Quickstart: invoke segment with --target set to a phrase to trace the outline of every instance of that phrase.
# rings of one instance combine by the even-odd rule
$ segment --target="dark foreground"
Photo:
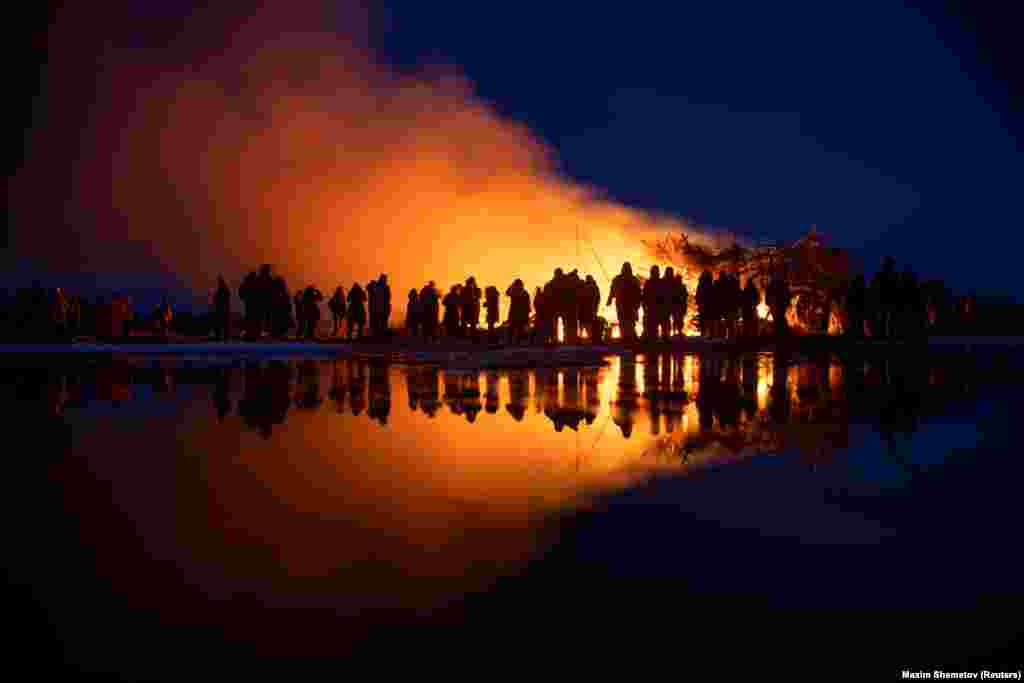
[[[1018,670],[1022,606],[1019,487],[1024,471],[1015,433],[1024,362],[1011,351],[910,353],[905,355],[809,354],[796,361],[777,354],[651,352],[613,359],[609,367],[465,372],[357,360],[244,362],[229,368],[141,358],[72,365],[5,365],[2,401],[10,424],[8,468],[6,561],[11,589],[9,656],[37,673],[88,673],[102,679],[308,678],[310,665],[331,676],[343,676],[353,660],[331,661],[338,655],[367,656],[378,672],[398,666],[487,673],[524,663],[533,674],[550,659],[576,669],[620,661],[634,674],[655,667],[682,674],[710,666],[714,676],[898,679],[901,669]]]

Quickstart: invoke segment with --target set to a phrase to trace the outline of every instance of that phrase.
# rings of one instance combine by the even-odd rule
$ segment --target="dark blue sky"
[[[836,245],[852,248],[869,274],[887,252],[927,277],[944,277],[953,287],[1021,296],[1016,269],[1024,244],[1016,196],[1023,169],[1017,136],[1024,118],[1020,77],[1014,68],[1021,51],[1015,32],[1016,18],[995,5],[942,3],[912,8],[891,1],[767,3],[751,2],[613,4],[562,2],[512,4],[404,1],[374,3],[371,40],[383,59],[413,70],[436,61],[455,65],[475,84],[478,94],[506,116],[526,124],[555,149],[565,175],[604,189],[610,196],[631,205],[680,215],[756,238],[794,240],[813,222]],[[83,65],[108,35],[144,42],[172,32],[189,10],[186,2],[136,3],[124,0],[82,30],[82,45],[64,46],[83,53]],[[69,83],[59,107],[44,98],[26,106],[27,119],[38,126],[43,115],[53,118],[90,94],[82,83]],[[46,20],[40,12],[39,32],[27,32],[27,48],[45,60]],[[29,103],[39,88],[28,78]],[[5,263],[19,262],[7,244]],[[74,141],[74,130],[53,131]]]
[[[1008,82],[1013,36],[1000,23],[1014,20],[974,4],[972,16],[952,4],[915,8],[871,0],[853,3],[553,3],[495,8],[490,4],[391,2],[376,27],[375,42],[389,59],[408,66],[431,61],[456,62],[477,86],[479,94],[507,115],[528,124],[558,151],[564,172],[632,205],[673,212],[755,237],[793,239],[814,223],[836,244],[857,250],[869,272],[889,252],[927,276],[943,276],[958,288],[1016,289],[1016,260],[1024,245],[1015,194],[1023,170],[1016,136],[1021,113],[1016,83]]]

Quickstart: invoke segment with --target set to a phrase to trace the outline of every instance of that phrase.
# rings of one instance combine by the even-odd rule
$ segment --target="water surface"
[[[122,644],[150,654],[186,630],[194,648],[252,647],[261,653],[336,652],[370,638],[378,624],[451,622],[503,609],[551,593],[551,577],[574,573],[570,595],[599,575],[603,601],[619,601],[636,579],[671,578],[671,594],[741,596],[747,605],[866,606],[1019,606],[1018,543],[1020,515],[1015,493],[1021,471],[1014,438],[1014,412],[1023,367],[1011,355],[950,353],[895,357],[658,354],[610,358],[606,367],[473,372],[348,360],[245,363],[217,366],[141,357],[29,368],[7,363],[4,401],[16,426],[30,435],[16,456],[11,518],[32,518],[12,534],[12,575],[46,611],[48,626],[72,659],[105,665],[125,657]]]

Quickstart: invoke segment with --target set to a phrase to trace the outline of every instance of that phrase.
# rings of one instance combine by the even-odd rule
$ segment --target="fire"
[[[767,304],[762,301],[757,307],[757,314],[760,319],[765,320],[768,318],[769,312],[770,310]]]

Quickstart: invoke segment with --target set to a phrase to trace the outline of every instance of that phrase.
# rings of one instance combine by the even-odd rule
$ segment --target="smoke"
[[[652,263],[642,239],[692,227],[671,217],[653,215],[607,201],[596,191],[560,178],[552,152],[522,125],[503,118],[474,95],[473,86],[454,69],[438,68],[409,76],[379,62],[366,44],[366,16],[358,10],[345,11],[341,21],[316,3],[295,3],[240,21],[196,13],[163,47],[120,47],[109,51],[98,67],[88,119],[74,148],[63,151],[69,174],[66,194],[55,198],[64,224],[41,236],[25,218],[38,210],[38,184],[54,167],[55,154],[41,155],[20,174],[22,192],[13,192],[16,244],[25,251],[63,258],[81,270],[114,271],[157,269],[204,293],[222,273],[232,284],[261,263],[271,263],[293,289],[313,283],[326,292],[388,272],[396,308],[402,308],[407,290],[434,279],[442,289],[471,275],[502,290],[518,276],[531,288],[542,283],[556,267],[578,267],[604,283],[629,258],[637,269]],[[344,24],[347,36],[333,30]]]

